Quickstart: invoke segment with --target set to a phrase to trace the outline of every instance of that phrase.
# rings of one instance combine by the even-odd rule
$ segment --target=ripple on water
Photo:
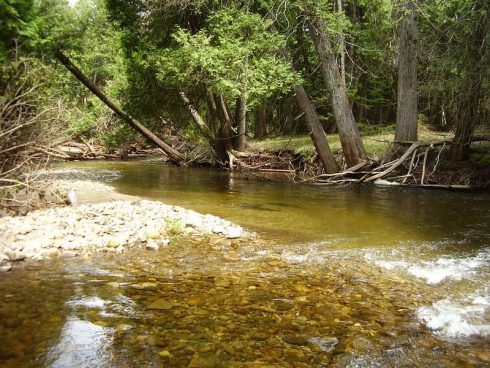
[[[420,319],[425,322],[430,329],[434,333],[439,336],[451,338],[468,337],[490,337],[490,325],[484,316],[489,312],[490,300],[490,296],[482,297],[483,296],[475,297],[470,296],[463,301],[455,301],[447,298],[436,302],[431,306],[420,307],[417,312]]]
[[[487,285],[490,278],[490,249],[486,249],[464,256],[458,254],[438,256],[437,251],[437,244],[430,243],[419,248],[418,252],[411,252],[409,245],[398,249],[370,250],[365,251],[364,256],[367,261],[384,269],[412,277],[423,282],[430,287],[428,292],[433,294],[436,300],[430,305],[420,306],[417,310],[418,317],[437,336],[448,338],[486,338],[490,336],[490,289]]]

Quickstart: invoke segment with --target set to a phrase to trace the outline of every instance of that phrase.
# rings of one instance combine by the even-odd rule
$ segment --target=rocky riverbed
[[[55,186],[62,197],[68,189],[78,190],[79,205],[43,209],[30,212],[25,216],[6,216],[0,218],[0,271],[8,271],[16,264],[29,260],[40,260],[53,257],[73,257],[100,251],[123,253],[127,248],[137,246],[153,252],[165,247],[176,237],[191,237],[214,236],[231,239],[235,239],[253,236],[245,231],[239,226],[210,214],[205,215],[179,207],[116,193],[111,187],[75,172],[67,176],[63,172],[64,178],[51,179],[51,185]]]

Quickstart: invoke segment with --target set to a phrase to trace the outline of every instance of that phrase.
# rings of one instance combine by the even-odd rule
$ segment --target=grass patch
[[[252,149],[267,152],[291,151],[296,154],[299,154],[307,158],[311,157],[316,153],[310,137],[307,135],[294,135],[292,136],[283,136],[259,140],[252,140],[249,142]],[[394,139],[394,125],[382,127],[368,126],[361,126],[360,131],[368,156],[377,159],[381,158],[390,148]],[[418,130],[419,140],[426,140],[430,141],[435,140],[450,139],[453,133],[441,132],[436,132],[429,129],[424,125],[420,125]],[[341,148],[341,146],[338,134],[328,134],[327,137],[330,147],[334,152],[338,152]]]

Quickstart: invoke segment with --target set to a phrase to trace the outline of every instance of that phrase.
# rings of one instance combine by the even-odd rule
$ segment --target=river
[[[258,233],[268,244],[226,241],[216,245],[203,239],[175,242],[157,254],[136,249],[122,255],[99,255],[89,258],[52,261],[21,268],[0,276],[0,290],[3,300],[0,311],[0,366],[79,367],[161,367],[435,367],[488,366],[490,362],[490,195],[486,193],[463,193],[368,186],[341,188],[329,188],[260,179],[252,175],[205,169],[167,167],[156,161],[69,163],[70,167],[96,170],[121,193],[137,195],[223,217]]]

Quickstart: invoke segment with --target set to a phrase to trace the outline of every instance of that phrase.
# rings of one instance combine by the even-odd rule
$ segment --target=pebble
[[[143,200],[131,201],[122,200],[111,202],[52,208],[30,212],[26,216],[16,217],[7,216],[0,218],[0,266],[4,270],[9,270],[9,263],[29,259],[39,259],[59,256],[63,258],[99,251],[122,253],[127,247],[137,246],[155,251],[170,243],[167,233],[172,224],[179,223],[187,226],[181,236],[201,236],[214,233],[217,238],[237,239],[251,236],[240,227],[213,215],[204,215],[180,207],[167,205],[156,201]],[[236,253],[230,252],[225,255],[225,259],[234,260],[239,258]]]

